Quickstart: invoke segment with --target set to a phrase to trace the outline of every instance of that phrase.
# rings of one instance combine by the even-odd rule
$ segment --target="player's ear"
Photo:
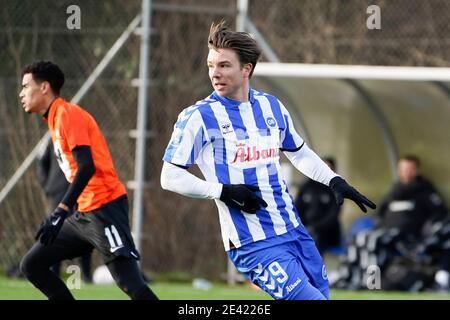
[[[47,81],[43,81],[40,86],[41,92],[44,94],[46,94],[50,92],[51,91],[51,87],[49,82]]]
[[[253,65],[251,63],[247,63],[243,65],[243,69],[244,75],[245,78],[249,78],[250,76],[250,74],[253,69]]]

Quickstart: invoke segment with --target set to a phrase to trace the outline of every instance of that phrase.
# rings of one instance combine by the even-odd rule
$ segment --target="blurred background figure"
[[[398,178],[382,202],[374,218],[374,228],[356,234],[349,246],[347,255],[340,273],[347,280],[337,286],[347,286],[353,289],[364,288],[365,280],[365,270],[372,265],[378,266],[382,274],[383,282],[383,289],[419,291],[433,285],[431,275],[435,274],[436,285],[442,289],[448,289],[448,282],[450,266],[450,223],[448,217],[448,210],[432,183],[420,174],[420,159],[410,154],[399,158],[397,169]]]
[[[52,141],[49,138],[49,142],[42,149],[38,156],[38,180],[45,193],[47,201],[47,212],[51,212],[56,208],[63,198],[69,186],[69,184],[58,164],[57,158],[56,158]],[[92,283],[91,262],[91,255],[90,253],[80,257],[80,265],[84,282]],[[51,267],[51,270],[58,275],[60,274],[60,264],[58,263]]]
[[[422,227],[429,220],[438,219],[443,217],[447,214],[447,210],[433,184],[420,174],[420,162],[418,158],[414,156],[408,155],[403,157],[399,160],[397,169],[398,179],[382,202],[376,216],[376,227],[385,229],[396,228],[402,238],[408,239],[414,241],[421,237]]]
[[[295,205],[299,213],[302,222],[315,241],[319,251],[322,254],[329,249],[333,247],[340,247],[342,243],[341,240],[341,226],[339,220],[340,206],[337,205],[333,194],[328,186],[310,179],[309,179],[301,185],[295,201]],[[334,172],[336,168],[336,163],[333,157],[326,157],[322,159]]]

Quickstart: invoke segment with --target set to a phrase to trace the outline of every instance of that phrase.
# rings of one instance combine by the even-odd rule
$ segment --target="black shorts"
[[[98,249],[102,256],[105,263],[112,261],[116,257],[121,256],[133,258],[139,260],[140,256],[135,247],[130,231],[128,215],[128,203],[127,196],[124,195],[104,205],[98,209],[90,212],[82,213],[76,211],[67,218],[54,244],[69,251],[72,251],[73,255],[78,255],[80,251],[88,251],[94,248]]]

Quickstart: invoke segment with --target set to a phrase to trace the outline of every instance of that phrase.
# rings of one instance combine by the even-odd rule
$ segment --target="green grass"
[[[214,283],[213,287],[207,291],[193,289],[191,283],[180,283],[156,282],[151,284],[151,287],[158,296],[163,300],[270,300],[271,298],[265,293],[245,285],[228,286],[221,283]],[[336,300],[444,300],[450,300],[450,294],[428,293],[415,293],[372,291],[355,291],[331,290],[331,299]],[[0,276],[0,300],[44,300],[46,297],[25,280],[11,279]],[[125,294],[114,285],[102,285],[82,284],[80,289],[75,289],[71,291],[76,299],[89,300],[126,300],[129,298]]]

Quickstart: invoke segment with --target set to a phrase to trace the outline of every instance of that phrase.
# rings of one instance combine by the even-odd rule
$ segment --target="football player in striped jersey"
[[[218,208],[223,241],[226,252],[241,273],[276,299],[329,299],[329,289],[325,266],[312,238],[307,232],[300,219],[281,173],[280,152],[284,152],[295,167],[305,175],[330,187],[339,205],[345,197],[352,199],[366,212],[366,207],[375,208],[375,204],[368,200],[328,167],[307,145],[295,129],[288,110],[277,97],[251,88],[249,82],[261,52],[256,42],[248,33],[231,31],[223,22],[211,26],[208,42],[209,53],[207,59],[210,80],[214,90],[208,97],[183,110],[174,126],[174,131],[163,158],[163,168],[161,174],[161,184],[163,188],[191,197],[214,199]],[[205,179],[198,178],[186,170],[194,164],[198,165]]]

